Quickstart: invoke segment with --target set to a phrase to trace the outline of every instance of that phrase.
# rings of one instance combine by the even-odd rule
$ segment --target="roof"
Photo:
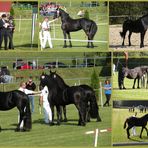
[[[0,1],[0,12],[10,12],[12,2],[10,1]]]

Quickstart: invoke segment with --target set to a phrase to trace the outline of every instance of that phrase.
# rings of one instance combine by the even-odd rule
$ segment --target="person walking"
[[[51,23],[57,20],[58,19],[55,19],[51,21],[49,21],[48,17],[45,17],[45,18],[42,24],[41,25],[42,30],[43,34],[43,43],[40,45],[42,45],[42,49],[44,49],[46,46],[47,40],[49,44],[50,49],[51,48],[53,48],[53,47],[51,39],[50,28],[51,30],[50,26],[50,22]]]
[[[48,88],[46,85],[41,91],[41,93],[39,103],[40,106],[43,105],[44,117],[44,121],[46,124],[53,125],[52,120],[52,113],[48,99],[48,95],[49,93]]]
[[[35,91],[36,87],[36,85],[33,81],[32,77],[30,77],[28,81],[27,83],[26,81],[26,89],[33,91]],[[33,114],[34,111],[34,97],[35,96],[31,95],[30,94],[29,99],[31,106],[31,110]]]
[[[131,130],[132,132],[132,136],[136,136],[136,126],[133,126]],[[135,112],[135,114],[131,117],[136,117],[137,116],[137,112]]]
[[[6,14],[2,14],[0,21],[0,50],[2,48],[3,38],[4,40],[4,49],[7,50],[7,41],[8,43],[7,29],[9,24],[5,21],[7,21],[7,17]]]
[[[111,85],[109,80],[106,80],[105,83],[104,87],[106,99],[106,101],[103,106],[109,105],[107,106],[111,105],[109,103],[111,96]]]

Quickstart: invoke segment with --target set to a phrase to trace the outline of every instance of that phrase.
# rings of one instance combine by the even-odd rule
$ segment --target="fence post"
[[[21,16],[20,14],[19,25],[19,33],[21,30]]]
[[[100,97],[101,103],[101,107],[103,107],[103,103],[102,90],[102,82],[100,82]]]

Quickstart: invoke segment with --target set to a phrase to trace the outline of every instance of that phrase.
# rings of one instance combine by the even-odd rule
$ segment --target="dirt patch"
[[[110,25],[110,27],[109,32],[110,30],[109,37],[109,45],[110,49],[115,50],[138,50],[143,51],[147,50],[148,52],[148,31],[146,32],[144,42],[145,47],[144,48],[140,48],[140,35],[138,32],[137,34],[135,33],[132,34],[131,38],[131,42],[132,46],[128,46],[128,32],[127,32],[125,40],[125,46],[122,46],[122,43],[123,39],[121,37],[119,32],[123,31],[122,30],[122,26],[120,25]]]

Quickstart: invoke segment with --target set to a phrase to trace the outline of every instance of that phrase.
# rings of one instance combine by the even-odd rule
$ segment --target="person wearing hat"
[[[58,19],[55,19],[51,21],[49,21],[48,17],[45,17],[43,23],[41,25],[42,30],[43,34],[43,39],[42,48],[44,49],[46,46],[47,40],[49,44],[50,49],[51,48],[53,48],[53,46],[51,41],[50,28],[50,23],[51,23],[57,20]]]
[[[4,38],[4,47],[6,51],[7,49],[7,41],[8,43],[7,29],[9,24],[6,22],[7,18],[6,14],[2,14],[0,21],[0,49],[1,49],[3,41]]]

